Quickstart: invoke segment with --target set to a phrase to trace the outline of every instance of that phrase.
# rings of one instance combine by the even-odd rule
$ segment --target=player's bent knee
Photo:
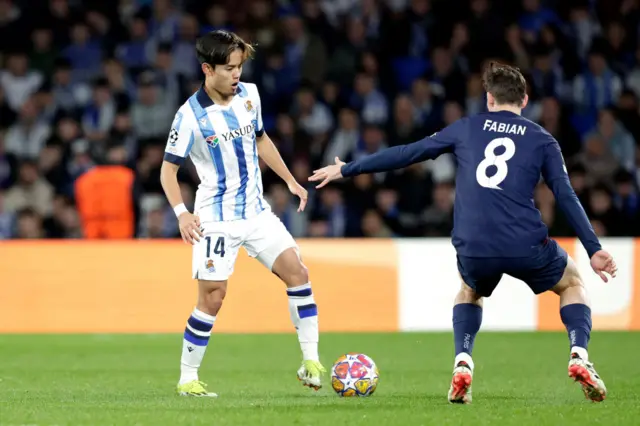
[[[552,291],[557,294],[560,295],[568,291],[586,291],[584,284],[581,279],[577,276],[568,276],[570,277],[563,278],[557,285],[552,288]]]
[[[469,303],[480,304],[482,300],[483,296],[474,289],[468,285],[463,281],[460,290],[457,295],[455,301],[456,304],[461,303]]]
[[[559,295],[568,290],[571,289],[581,290],[584,289],[584,284],[574,262],[571,258],[568,258],[567,265],[563,275],[559,282],[552,288],[553,292]]]

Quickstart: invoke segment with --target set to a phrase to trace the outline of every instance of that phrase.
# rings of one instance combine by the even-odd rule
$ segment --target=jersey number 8
[[[508,171],[507,161],[511,159],[515,153],[515,144],[513,140],[509,138],[504,137],[494,139],[487,145],[484,152],[485,158],[479,164],[476,170],[476,177],[477,181],[482,187],[501,190],[498,185],[507,177]],[[494,166],[498,169],[495,174],[491,176],[487,176],[487,171],[490,166]],[[505,152],[499,155],[495,155],[495,150],[502,145],[505,149]]]

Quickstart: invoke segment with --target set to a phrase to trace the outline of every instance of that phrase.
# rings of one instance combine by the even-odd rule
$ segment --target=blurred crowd
[[[259,85],[265,126],[298,180],[305,183],[314,168],[331,163],[336,156],[348,161],[390,146],[416,141],[467,115],[486,110],[480,72],[488,59],[499,59],[520,67],[528,81],[530,103],[522,114],[545,127],[560,142],[574,187],[599,236],[639,236],[640,94],[640,0],[217,0],[0,0],[0,238],[80,238],[88,234],[79,205],[78,181],[90,171],[119,164],[131,171],[131,215],[134,225],[132,235],[141,238],[178,237],[176,219],[162,192],[158,176],[168,131],[176,110],[202,83],[193,45],[198,35],[216,29],[231,29],[257,45],[256,58],[245,65],[242,79]],[[297,202],[274,174],[263,167],[265,193],[275,211],[295,237],[360,237],[447,236],[451,233],[455,167],[452,157],[446,156],[395,172],[361,176],[316,192],[310,187],[310,204],[303,214],[296,213]],[[545,185],[540,185],[534,198],[554,236],[574,235]],[[192,208],[198,180],[191,164],[181,169],[180,180],[186,205]],[[94,182],[84,190],[89,194],[104,189]]]

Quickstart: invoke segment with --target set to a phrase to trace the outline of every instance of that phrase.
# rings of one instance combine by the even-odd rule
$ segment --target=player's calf
[[[592,326],[591,313],[585,287],[577,269],[571,258],[568,258],[566,269],[560,281],[552,289],[560,298],[560,316],[567,330],[570,343],[571,353],[578,353],[582,359],[588,359],[587,350]]]
[[[321,388],[321,376],[325,370],[319,361],[318,346],[319,337],[318,322],[318,311],[309,278],[308,271],[302,262],[295,248],[289,248],[279,255],[272,268],[272,272],[281,278],[286,283],[290,316],[293,324],[297,331],[303,359],[303,364],[297,372],[298,379],[306,386],[316,389]]]
[[[216,395],[205,390],[206,385],[199,381],[198,372],[206,351],[217,314],[222,305],[226,292],[227,285],[226,281],[208,281],[200,280],[198,302],[187,322],[184,334],[181,362],[181,373],[177,389],[179,395],[192,396],[214,396]]]
[[[552,290],[560,296],[560,316],[567,330],[570,346],[570,358],[568,370],[568,376],[581,385],[584,393],[587,398],[595,402],[602,401],[606,396],[606,386],[589,360],[588,347],[592,325],[591,311],[586,290],[576,266],[572,259],[568,258],[567,266],[561,280]]]
[[[449,403],[471,403],[471,388],[474,364],[471,356],[476,335],[480,328],[482,320],[482,297],[472,288],[463,282],[461,289],[456,297],[453,312],[453,322],[455,349],[456,357],[454,363],[454,368],[452,380],[448,396]]]
[[[453,308],[453,315],[452,319],[453,325],[456,356],[462,353],[472,354],[475,338],[480,328],[482,321],[482,297],[478,294],[469,286],[463,283],[461,289],[456,297],[455,304]]]
[[[217,315],[221,307],[226,296],[227,288],[227,281],[207,281],[199,280],[199,292],[197,304],[197,308],[214,316]]]

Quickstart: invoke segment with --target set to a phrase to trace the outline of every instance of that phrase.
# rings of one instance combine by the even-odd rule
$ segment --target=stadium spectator
[[[51,75],[54,68],[56,58],[58,54],[53,45],[53,34],[51,29],[44,26],[34,30],[32,34],[32,42],[33,46],[30,54],[29,61],[31,68],[43,75]]]
[[[5,194],[4,205],[6,211],[16,213],[24,209],[31,209],[40,216],[47,216],[51,211],[54,191],[52,187],[40,176],[37,162],[30,160],[24,160],[20,165],[18,179],[15,185],[10,188]]]
[[[73,112],[78,109],[82,108],[87,105],[91,97],[91,88],[85,83],[72,81],[71,66],[68,60],[62,58],[58,58],[55,63],[52,78],[52,91],[57,108],[67,112]]]
[[[153,51],[153,47],[152,40],[148,39],[149,34],[148,25],[142,16],[135,16],[129,25],[129,37],[127,41],[118,46],[116,53],[117,57],[126,67],[137,71],[149,65]]]
[[[408,143],[438,131],[460,117],[484,111],[486,102],[480,74],[489,59],[499,59],[520,66],[528,81],[529,104],[522,114],[544,126],[560,143],[572,184],[601,235],[639,235],[640,139],[640,52],[638,34],[640,3],[600,0],[572,2],[485,0],[438,2],[431,0],[274,0],[201,2],[161,0],[105,2],[0,0],[0,149],[0,238],[19,237],[75,238],[86,234],[86,201],[77,197],[77,184],[115,158],[139,192],[138,204],[125,203],[128,236],[171,238],[178,236],[174,217],[162,196],[158,175],[167,134],[175,109],[200,86],[202,73],[194,52],[195,37],[214,28],[233,29],[257,44],[257,55],[244,67],[243,78],[259,84],[264,125],[299,182],[305,182],[311,171],[339,157],[345,161],[390,146]],[[307,214],[297,214],[278,178],[262,164],[264,189],[275,210],[295,237],[447,236],[451,229],[450,207],[455,163],[445,155],[437,161],[418,164],[398,172],[362,177],[319,194],[310,184]],[[539,188],[535,198],[554,236],[572,236],[572,231],[548,194]],[[189,165],[180,170],[180,183],[186,200],[191,200],[198,181]]]
[[[18,239],[40,239],[46,237],[42,224],[42,217],[34,210],[30,208],[24,208],[18,212],[16,221],[17,223],[16,227],[17,229],[15,237]]]
[[[138,80],[138,88],[137,99],[133,104],[131,110],[131,116],[135,134],[140,138],[165,138],[169,131],[175,110],[175,104],[172,103],[171,93],[166,91],[160,91],[159,83],[157,77],[151,72],[146,72],[141,74]]]
[[[29,65],[28,58],[25,52],[19,51],[8,54],[6,60],[6,70],[0,71],[0,84],[2,87],[9,107],[16,111],[20,110],[23,105],[27,100],[38,88],[43,82],[43,76],[39,72],[29,69]]]
[[[98,76],[100,71],[100,66],[102,59],[102,52],[100,44],[98,40],[92,40],[88,24],[84,21],[79,21],[74,24],[71,29],[71,44],[64,49],[62,53],[65,58],[69,60],[72,70],[72,79],[75,81],[88,81]]]
[[[48,238],[56,238],[60,239],[73,238],[82,238],[83,236],[77,211],[70,198],[62,195],[57,195],[53,201],[53,206],[52,215],[44,219],[43,224],[43,228],[45,233]]]
[[[617,162],[627,170],[632,171],[635,165],[634,157],[635,151],[635,143],[628,131],[623,128],[621,124],[617,121],[613,111],[610,109],[603,109],[599,111],[598,123],[594,133],[601,137]]]
[[[50,133],[50,127],[47,122],[40,120],[36,103],[35,98],[31,97],[24,101],[20,108],[18,118],[15,122],[7,131],[6,136],[6,150],[11,153],[22,159],[27,158],[33,158],[37,157]]]
[[[84,109],[82,116],[82,126],[87,138],[92,141],[103,141],[106,137],[108,131],[112,128],[116,111],[116,104],[109,86],[109,81],[102,77],[94,81],[92,99]]]

